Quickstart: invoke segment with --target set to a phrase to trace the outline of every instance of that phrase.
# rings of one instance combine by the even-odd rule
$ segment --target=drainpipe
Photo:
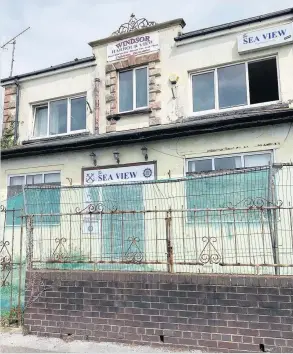
[[[95,123],[94,126],[95,134],[99,134],[100,130],[100,126],[99,128],[100,122],[99,123],[100,117],[99,118],[100,105],[100,97],[99,99],[100,91],[100,80],[99,78],[95,78],[94,83],[94,103],[95,107],[94,114],[94,119]]]
[[[19,117],[19,99],[20,89],[18,80],[15,80],[16,90],[16,110],[15,114],[14,131],[14,145],[18,144],[17,143],[18,137]]]

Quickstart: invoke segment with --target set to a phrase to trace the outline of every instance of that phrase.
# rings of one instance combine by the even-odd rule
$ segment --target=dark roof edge
[[[4,84],[11,81],[18,80],[28,77],[35,76],[45,73],[54,71],[67,68],[76,66],[90,62],[94,61],[95,60],[95,56],[89,56],[91,57],[80,58],[82,59],[77,59],[57,65],[52,66],[47,68],[34,71],[14,76],[1,79],[0,84]]]
[[[21,146],[3,150],[1,156],[1,160],[5,160],[15,158],[27,156],[34,156],[42,154],[50,154],[69,151],[74,151],[82,149],[101,148],[117,145],[127,145],[135,143],[140,143],[148,141],[155,141],[180,137],[184,137],[192,135],[196,135],[221,131],[225,131],[268,125],[285,123],[293,121],[293,109],[287,109],[259,114],[254,114],[247,116],[237,117],[239,118],[232,117],[214,120],[208,120],[206,123],[205,120],[188,122],[187,123],[171,124],[163,126],[148,128],[140,130],[105,134],[101,136],[91,136],[77,140],[66,140]]]
[[[255,23],[286,15],[291,14],[293,13],[293,8],[289,8],[287,9],[278,11],[263,15],[253,17],[246,19],[241,20],[220,25],[215,26],[202,29],[188,32],[174,38],[175,41],[181,41],[189,38],[196,37],[213,33],[224,30],[230,29],[244,25]]]
[[[155,31],[163,29],[174,26],[179,25],[183,28],[186,24],[183,18],[180,18],[176,19],[160,23],[157,24],[149,27],[145,27],[134,31],[123,33],[118,35],[108,36],[108,37],[97,40],[92,41],[88,43],[91,47],[93,47],[105,44],[122,40],[131,37],[139,35],[146,33]]]

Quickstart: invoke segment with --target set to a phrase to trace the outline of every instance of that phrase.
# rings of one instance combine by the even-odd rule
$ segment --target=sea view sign
[[[111,43],[107,46],[107,61],[109,62],[119,60],[131,55],[136,55],[160,50],[159,49],[159,40],[158,33],[153,33],[147,34],[140,35],[122,40],[117,42]]]
[[[290,23],[277,25],[273,27],[265,28],[250,32],[244,33],[238,36],[237,41],[238,39],[238,52],[241,53],[258,50],[264,48],[283,45],[288,44],[293,42],[293,22]]]
[[[86,170],[84,172],[84,185],[95,185],[108,183],[108,184],[112,183],[127,182],[147,181],[155,179],[155,165],[152,163],[148,164],[138,164],[126,166],[120,166],[107,168],[101,168]]]

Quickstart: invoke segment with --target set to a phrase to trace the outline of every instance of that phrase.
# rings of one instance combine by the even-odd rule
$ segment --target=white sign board
[[[155,179],[155,165],[152,163],[148,164],[142,164],[126,166],[121,166],[117,165],[117,167],[105,168],[90,170],[84,170],[84,185],[95,185],[108,183],[109,184],[113,183],[126,182],[146,181]]]
[[[85,170],[84,173],[84,185],[91,186],[115,183],[147,181],[154,180],[155,178],[155,164],[151,163],[147,164],[142,164],[126,166],[119,166],[115,167]],[[89,187],[84,189],[83,194],[84,194],[83,201],[83,208],[88,208],[93,204],[95,207],[95,211],[103,210],[103,202],[100,188],[95,188]],[[83,233],[88,234],[88,233],[99,234],[100,230],[100,218],[99,214],[93,214],[90,216],[85,214],[83,221]],[[107,206],[111,209],[111,203]]]
[[[159,50],[159,38],[158,33],[153,33],[149,34],[144,34],[129,38],[116,42],[108,44],[107,49],[107,62],[119,60],[131,55],[136,55],[144,53],[147,53]]]
[[[238,36],[238,52],[240,53],[257,50],[268,47],[279,45],[284,45],[293,42],[293,22],[288,24],[283,24],[277,25],[273,27],[265,28],[258,30],[250,32],[244,33]]]

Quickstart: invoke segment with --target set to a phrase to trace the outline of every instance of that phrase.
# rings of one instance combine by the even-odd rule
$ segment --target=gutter
[[[95,56],[90,56],[92,57],[88,57],[80,59],[76,59],[72,61],[57,65],[52,66],[47,68],[38,70],[31,72],[26,73],[24,74],[16,75],[12,77],[3,78],[0,82],[1,86],[9,85],[14,81],[12,80],[16,80],[20,81],[20,80],[45,74],[53,72],[57,72],[58,73],[63,71],[61,70],[70,70],[70,68],[72,68],[77,67],[75,68],[83,67],[82,65],[93,62],[95,62]]]
[[[287,9],[267,14],[249,18],[224,24],[206,28],[193,31],[184,33],[174,38],[175,42],[183,41],[183,40],[195,37],[206,35],[225,30],[229,30],[238,27],[268,20],[282,16],[293,14],[293,8],[289,8]]]
[[[16,78],[14,82],[16,86],[16,106],[14,131],[14,145],[17,145],[18,138],[19,124],[19,103],[20,87],[19,83],[17,79]]]
[[[223,117],[215,119],[203,119],[200,121],[193,121],[184,123],[170,124],[163,126],[116,133],[110,133],[99,135],[94,135],[77,139],[72,139],[68,140],[64,139],[56,141],[43,143],[22,145],[14,148],[7,149],[2,151],[1,160],[40,155],[46,155],[63,152],[72,151],[79,151],[83,149],[100,148],[111,147],[119,145],[130,145],[137,143],[162,140],[188,136],[240,129],[293,122],[293,109],[283,109],[278,111],[254,114],[247,116],[237,117],[233,116],[229,117]]]

